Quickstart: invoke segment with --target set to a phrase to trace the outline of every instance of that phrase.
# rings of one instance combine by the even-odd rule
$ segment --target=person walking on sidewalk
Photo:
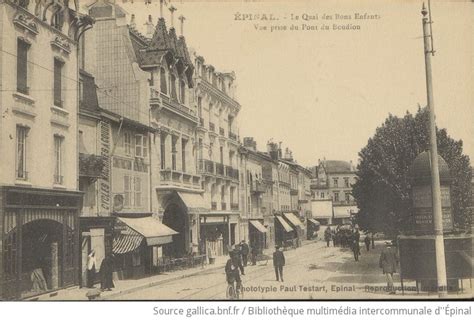
[[[331,226],[328,226],[325,231],[324,233],[324,237],[327,244],[327,248],[328,247],[330,246],[330,242],[332,237],[332,231],[330,227]]]
[[[395,291],[393,283],[393,274],[396,273],[396,270],[398,262],[398,255],[396,249],[392,246],[391,242],[385,242],[386,246],[382,251],[380,256],[379,263],[379,267],[382,268],[383,272],[386,276],[387,282],[387,289],[389,290],[389,294],[395,294]]]
[[[370,239],[369,234],[366,234],[365,239],[364,237],[364,242],[366,247],[366,251],[369,251],[370,249],[371,240]]]
[[[250,252],[252,265],[256,265],[257,260],[258,250],[256,246],[254,245],[252,245],[250,249]]]
[[[101,264],[99,274],[100,272],[101,284],[101,288],[102,290],[111,291],[113,287],[114,289],[113,276],[113,258],[112,254],[108,254],[103,260]]]
[[[248,262],[249,248],[249,247],[245,240],[242,240],[241,243],[240,247],[240,251],[242,258],[243,266],[246,267]]]
[[[359,261],[359,257],[361,253],[360,250],[360,235],[357,225],[354,230],[350,236],[349,237],[351,244],[352,250],[354,255],[355,261]]]
[[[283,267],[285,264],[285,258],[283,252],[283,247],[276,246],[275,248],[275,252],[273,254],[273,265],[275,270],[276,280],[276,281],[280,281],[280,278],[283,283]]]
[[[88,255],[87,264],[87,279],[86,277],[87,284],[87,288],[93,288],[94,286],[96,271],[96,264],[95,251],[91,250],[90,254]]]

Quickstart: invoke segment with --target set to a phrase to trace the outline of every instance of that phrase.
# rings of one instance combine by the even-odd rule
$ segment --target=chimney
[[[178,19],[180,20],[180,36],[184,37],[184,21],[186,18],[182,15],[180,15]]]
[[[145,23],[146,27],[146,34],[148,37],[152,37],[154,33],[154,26],[152,21],[152,17],[150,14],[148,17],[148,21]]]
[[[135,15],[136,14],[132,14],[131,17],[130,23],[130,27],[135,28],[136,28]]]
[[[278,147],[278,159],[281,159],[282,157],[282,151],[281,147],[282,143],[280,140]]]
[[[173,6],[171,5],[169,8],[169,10],[171,14],[171,27],[169,28],[174,28],[174,13],[177,9]]]

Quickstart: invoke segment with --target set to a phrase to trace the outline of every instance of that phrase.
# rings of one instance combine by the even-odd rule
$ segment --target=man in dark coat
[[[360,234],[358,228],[356,227],[352,233],[352,234],[350,237],[351,245],[354,255],[355,261],[358,261],[359,259],[359,255],[361,254],[360,249]]]
[[[237,288],[238,290],[241,286],[241,280],[239,270],[243,270],[241,268],[240,257],[239,259],[240,252],[239,252],[235,249],[229,252],[230,257],[227,261],[225,268],[226,278],[226,282],[227,280],[228,284],[233,284],[234,280],[237,284]]]
[[[241,243],[240,247],[240,251],[242,258],[244,268],[245,267],[247,266],[249,251],[249,247],[245,240],[242,240]]]
[[[104,290],[111,291],[112,288],[114,288],[113,277],[113,256],[109,253],[103,260],[101,264],[99,274],[100,272],[101,285],[101,289]]]
[[[275,248],[275,252],[273,254],[273,265],[275,269],[276,281],[280,281],[280,278],[283,283],[283,267],[285,264],[285,258],[283,252],[283,247],[276,246]]]
[[[256,265],[257,258],[258,252],[258,250],[256,246],[254,245],[252,246],[251,247],[250,252],[252,265]]]
[[[396,248],[394,248],[390,242],[386,242],[386,247],[382,250],[379,261],[379,267],[382,268],[383,272],[386,276],[388,289],[390,294],[395,294],[395,290],[393,284],[393,274],[396,273],[398,262],[398,256]]]
[[[364,242],[366,247],[366,251],[369,251],[370,247],[371,240],[370,239],[369,234],[367,234],[364,239]]]
[[[327,247],[329,247],[332,236],[332,231],[330,227],[331,226],[328,226],[325,231],[324,233],[324,237],[327,244]]]

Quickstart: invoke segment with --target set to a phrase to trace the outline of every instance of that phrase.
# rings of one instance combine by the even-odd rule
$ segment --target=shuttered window
[[[28,81],[27,82],[28,73],[28,69],[27,65],[29,44],[19,39],[18,38],[17,45],[17,91],[24,94],[29,94]]]
[[[63,62],[56,59],[54,59],[54,105],[59,107],[63,107],[62,96],[62,71],[64,63]]]

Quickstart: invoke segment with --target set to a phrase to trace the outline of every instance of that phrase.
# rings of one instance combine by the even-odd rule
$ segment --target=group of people
[[[114,288],[113,277],[113,255],[109,253],[102,261],[99,270],[100,282],[100,286],[102,291],[110,291]],[[92,250],[88,256],[87,265],[87,288],[94,288],[96,275],[96,265],[97,263],[95,255],[95,250]]]
[[[343,248],[349,248],[353,251],[355,260],[357,262],[360,254],[360,237],[361,237],[358,226],[351,228],[345,228],[339,225],[333,230],[329,225],[326,229],[324,233],[324,238],[328,248],[332,240],[334,247],[339,246]],[[375,248],[374,237],[373,233],[369,234],[368,232],[364,238],[364,243],[367,251],[369,251],[371,246],[373,250]]]
[[[241,289],[242,281],[240,275],[245,275],[245,267],[247,266],[249,253],[251,258],[252,265],[256,265],[257,250],[255,246],[249,247],[244,239],[240,244],[235,246],[232,250],[229,251],[229,258],[226,263],[225,270],[227,283],[231,285],[235,282],[237,285],[237,289]],[[273,255],[273,264],[275,271],[276,281],[283,281],[283,267],[285,264],[285,257],[283,251],[284,250],[283,246],[276,246]]]

